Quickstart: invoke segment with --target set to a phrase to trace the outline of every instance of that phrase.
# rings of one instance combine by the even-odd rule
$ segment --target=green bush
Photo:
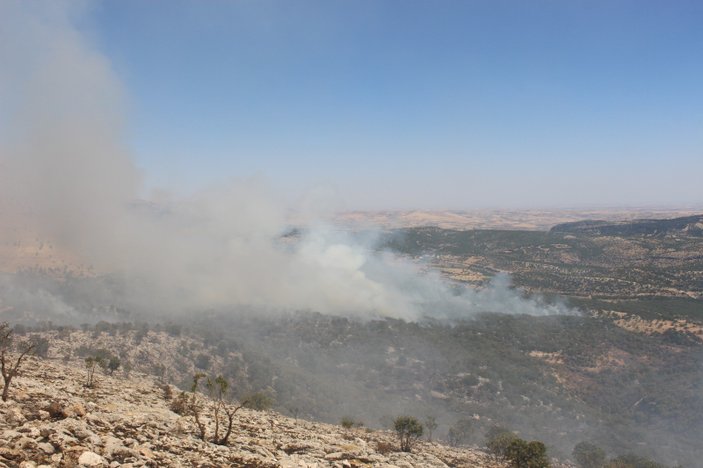
[[[511,461],[511,466],[515,468],[547,468],[550,466],[546,454],[546,447],[542,442],[536,441],[528,442],[519,438],[515,438],[506,449],[506,458]]]
[[[409,416],[399,416],[394,421],[394,428],[399,439],[401,451],[410,452],[414,444],[423,435],[423,426],[416,418]]]
[[[507,457],[507,451],[512,442],[519,438],[512,432],[507,429],[497,426],[495,426],[488,430],[486,437],[486,446],[490,452],[500,457]]]
[[[274,404],[274,400],[271,396],[264,392],[253,392],[241,399],[243,405],[247,408],[256,410],[261,411],[268,409]]]
[[[363,426],[363,424],[359,422],[354,420],[353,418],[346,416],[341,418],[340,423],[341,426],[346,429],[350,429],[354,427],[359,427]]]

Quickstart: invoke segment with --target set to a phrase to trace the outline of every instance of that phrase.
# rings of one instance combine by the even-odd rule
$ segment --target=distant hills
[[[697,237],[703,237],[703,214],[669,219],[643,219],[631,221],[615,221],[589,220],[559,224],[553,227],[549,232],[567,234],[584,234],[604,236],[634,236],[638,235],[649,236],[660,236],[683,235]]]
[[[434,226],[444,229],[464,230],[479,229],[507,230],[547,231],[552,227],[559,224],[577,222],[584,220],[601,221],[608,223],[631,222],[642,219],[672,218],[693,216],[703,212],[703,206],[677,209],[655,208],[612,208],[590,209],[549,209],[441,210],[356,211],[337,213],[330,221],[341,226],[355,229],[373,226],[393,229]]]

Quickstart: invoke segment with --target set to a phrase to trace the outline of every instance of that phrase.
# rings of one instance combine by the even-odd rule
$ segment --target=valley
[[[223,376],[232,382],[232,397],[242,399],[257,392],[267,395],[276,411],[293,417],[335,423],[347,418],[371,428],[386,429],[396,415],[407,414],[437,420],[436,438],[447,442],[453,429],[465,428],[461,445],[480,447],[492,426],[507,426],[522,437],[544,441],[555,460],[569,461],[573,447],[584,440],[598,444],[612,457],[633,452],[673,465],[693,466],[702,454],[696,438],[703,426],[703,334],[703,286],[703,243],[697,219],[644,232],[603,232],[566,224],[547,231],[447,230],[435,226],[384,230],[375,249],[379,252],[392,252],[430,271],[438,271],[460,291],[465,286],[486,288],[497,273],[507,274],[524,297],[535,297],[546,304],[560,301],[571,313],[564,315],[515,315],[509,310],[474,310],[464,318],[409,321],[382,317],[358,319],[297,310],[275,311],[252,307],[234,307],[176,313],[142,312],[95,292],[111,288],[108,276],[57,276],[38,267],[21,272],[22,283],[71,305],[70,315],[13,301],[6,288],[3,298],[3,318],[21,325],[17,333],[48,343],[47,357],[80,368],[83,358],[106,352],[118,357],[127,369],[153,375],[186,390],[196,372]]]

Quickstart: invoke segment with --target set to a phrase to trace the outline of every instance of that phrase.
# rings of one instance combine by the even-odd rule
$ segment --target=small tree
[[[201,353],[202,354],[199,354],[195,360],[194,364],[196,368],[203,370],[205,370],[209,369],[211,363],[211,359],[209,355]]]
[[[512,432],[500,426],[494,426],[487,431],[486,436],[486,446],[490,452],[500,457],[506,457],[508,448],[512,442],[519,438]]]
[[[515,468],[549,468],[550,465],[546,455],[546,447],[542,442],[536,441],[528,442],[520,438],[516,438],[507,446],[505,456],[511,461],[511,465]]]
[[[87,378],[86,387],[90,388],[94,387],[95,383],[94,377],[97,366],[105,368],[105,360],[101,355],[96,355],[85,358],[85,365],[87,369],[88,373]]]
[[[189,396],[185,396],[184,401],[184,406],[186,410],[186,413],[192,416],[196,425],[198,427],[200,439],[206,441],[206,428],[205,424],[202,420],[202,416],[203,406],[197,397],[196,393],[200,380],[206,376],[201,373],[196,373],[193,378],[193,384],[192,384]]]
[[[262,411],[268,409],[273,405],[274,401],[273,397],[262,391],[247,394],[242,400],[242,404],[247,408],[252,409],[259,411]]]
[[[605,465],[606,455],[603,449],[589,442],[579,442],[574,448],[572,453],[577,463],[580,468],[601,468]]]
[[[19,368],[24,358],[34,350],[35,344],[25,341],[19,344],[15,343],[12,330],[6,321],[0,324],[0,368],[4,383],[2,395],[2,401],[7,401],[10,385],[13,378],[19,374]],[[15,361],[10,357],[10,353],[16,349],[18,355]]]
[[[214,443],[227,446],[233,427],[235,414],[248,403],[245,399],[236,406],[229,405],[224,401],[230,385],[223,376],[219,376],[214,379],[207,377],[205,386],[213,401],[210,407],[211,411],[211,418],[215,424],[214,432],[210,440]],[[206,424],[203,419],[204,404],[198,397],[196,393],[200,381],[207,376],[201,373],[196,373],[193,378],[193,383],[189,393],[182,392],[177,399],[172,402],[171,409],[179,414],[192,417],[198,429],[200,439],[204,441],[208,440]],[[222,428],[222,436],[220,431]]]
[[[474,429],[473,425],[473,421],[469,419],[461,419],[454,424],[448,431],[448,440],[450,445],[455,447],[463,444],[467,443]]]
[[[399,439],[401,451],[410,452],[414,444],[423,435],[423,426],[416,418],[409,416],[399,416],[394,421],[394,428]]]
[[[48,339],[40,336],[41,335],[32,334],[29,339],[34,346],[33,354],[40,357],[44,358],[48,358],[49,347],[50,347]]]
[[[226,445],[232,429],[234,414],[243,406],[241,405],[232,411],[226,404],[224,400],[226,394],[229,387],[229,382],[221,375],[214,379],[208,378],[206,382],[206,387],[212,399],[214,400],[212,409],[213,417],[215,424],[214,434],[212,440],[215,444]],[[219,433],[221,416],[223,413],[228,418],[226,431],[221,438]]]
[[[114,371],[118,369],[121,365],[121,361],[118,357],[113,355],[109,359],[107,363],[107,368],[109,372],[110,375],[113,375]]]
[[[350,429],[354,427],[356,423],[354,419],[348,416],[345,416],[341,418],[340,423],[341,426],[346,429]]]
[[[432,441],[432,437],[434,430],[436,430],[438,426],[435,416],[429,415],[424,419],[423,425],[424,423],[424,427],[427,431],[427,439],[430,443]]]

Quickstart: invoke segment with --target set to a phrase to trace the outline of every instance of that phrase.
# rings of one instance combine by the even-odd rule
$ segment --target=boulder
[[[79,456],[78,463],[83,466],[89,467],[104,466],[107,464],[104,458],[96,453],[89,451],[85,451]]]

